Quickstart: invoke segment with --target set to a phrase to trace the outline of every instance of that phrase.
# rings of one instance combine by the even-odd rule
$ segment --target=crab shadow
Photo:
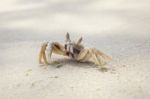
[[[90,62],[81,62],[71,59],[57,59],[53,61],[54,63],[55,64],[51,64],[48,66],[57,67],[55,68],[60,68],[66,66],[80,67],[83,68],[94,68],[98,67],[94,64]]]
[[[49,65],[50,66],[56,68],[61,68],[67,66],[69,66],[81,68],[94,68],[100,71],[101,72],[106,72],[110,69],[108,68],[100,68],[91,62],[81,62],[71,59],[58,59],[54,61],[56,64],[51,65],[53,64]]]
[[[105,67],[101,68],[100,68],[94,64],[90,62],[81,62],[71,59],[58,59],[54,61],[53,60],[54,64],[49,64],[48,66],[46,65],[41,64],[40,66],[44,67],[44,69],[47,69],[48,67],[57,68],[61,68],[67,66],[69,66],[81,68],[94,68],[101,72],[106,72],[110,71],[110,68]]]
[[[65,65],[68,65],[76,67],[89,68],[94,68],[98,67],[94,64],[90,62],[81,62],[71,59],[64,59],[65,63],[64,61]]]

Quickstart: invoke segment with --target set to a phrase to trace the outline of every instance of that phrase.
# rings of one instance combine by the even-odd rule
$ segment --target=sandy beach
[[[2,9],[0,9],[0,53],[1,51],[0,60],[0,99],[150,99],[150,32],[150,1],[146,0],[141,0],[137,1],[133,0],[99,0],[101,1],[95,0],[91,1],[87,0],[79,1],[81,0],[51,0],[53,1],[47,0],[5,0],[4,2],[0,1],[0,5]],[[52,59],[56,60],[60,59],[66,62],[61,67],[41,65],[38,62],[38,54],[42,43],[47,41],[51,42],[56,41],[60,42],[64,45],[65,41],[64,42],[66,32],[69,32],[73,40],[77,40],[81,35],[83,38],[83,42],[84,46],[98,49],[112,56],[113,60],[106,65],[108,71],[104,72],[100,70],[94,65],[90,63],[79,63],[62,56],[53,55]]]

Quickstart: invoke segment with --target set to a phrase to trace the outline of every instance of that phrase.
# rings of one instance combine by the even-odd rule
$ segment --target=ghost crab
[[[102,52],[94,48],[83,48],[85,47],[81,44],[82,40],[82,37],[80,38],[79,39],[77,42],[73,42],[71,41],[69,33],[67,33],[66,36],[65,45],[61,45],[60,43],[56,42],[51,42],[53,43],[47,42],[42,44],[39,56],[39,63],[42,64],[47,64],[45,65],[53,64],[53,62],[48,62],[47,58],[46,55],[47,57],[46,51],[50,53],[48,53],[49,58],[51,58],[53,52],[54,53],[60,55],[66,56],[70,58],[80,62],[84,62],[88,61],[91,62],[100,67],[103,67],[109,59],[110,61],[111,59],[112,58]]]

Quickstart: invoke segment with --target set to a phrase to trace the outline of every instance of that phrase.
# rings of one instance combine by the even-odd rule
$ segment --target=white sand
[[[0,53],[1,51],[0,60],[0,99],[150,99],[150,48],[150,33],[149,35],[150,27],[150,1],[146,0],[139,0],[138,2],[134,0],[110,0],[112,1],[104,0],[97,1],[95,0],[91,1],[85,0],[82,1],[78,0],[62,0],[64,1],[54,0],[50,1],[46,0],[42,1],[38,0],[5,0],[5,2],[0,1],[0,6],[2,7],[0,10]],[[81,64],[71,60],[66,60],[66,64],[59,68],[52,66],[40,66],[38,63],[38,53],[40,48],[40,44],[45,41],[53,41],[64,42],[64,35],[67,31],[71,33],[73,39],[77,39],[81,34],[83,37],[85,46],[91,47],[95,47],[107,53],[113,57],[113,61],[108,64],[107,66],[109,70],[107,72],[103,72],[91,64],[85,63]],[[64,59],[64,57],[59,57],[60,59]],[[55,55],[52,59],[56,59]]]

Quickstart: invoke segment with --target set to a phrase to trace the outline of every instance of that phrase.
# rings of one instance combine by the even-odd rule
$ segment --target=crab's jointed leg
[[[49,63],[46,56],[46,51],[50,52],[49,53],[49,58],[51,58],[53,52],[54,53],[59,55],[63,55],[66,56],[66,54],[64,46],[63,46],[57,42],[52,42],[54,43],[46,43],[42,44],[39,56],[39,63],[41,64],[45,63],[43,64],[49,64]],[[43,59],[43,63],[42,61]]]
[[[106,61],[111,60],[111,58],[105,54],[98,50],[94,48],[91,48],[87,49],[83,49],[80,53],[77,58],[77,60],[82,62],[89,61],[94,63],[95,64],[99,66],[103,66],[104,65]]]
[[[48,64],[48,63],[45,52],[47,47],[47,44],[49,43],[43,43],[40,50],[39,57],[39,63],[41,64],[46,63],[44,64]],[[42,62],[42,60],[43,60],[43,61]]]

